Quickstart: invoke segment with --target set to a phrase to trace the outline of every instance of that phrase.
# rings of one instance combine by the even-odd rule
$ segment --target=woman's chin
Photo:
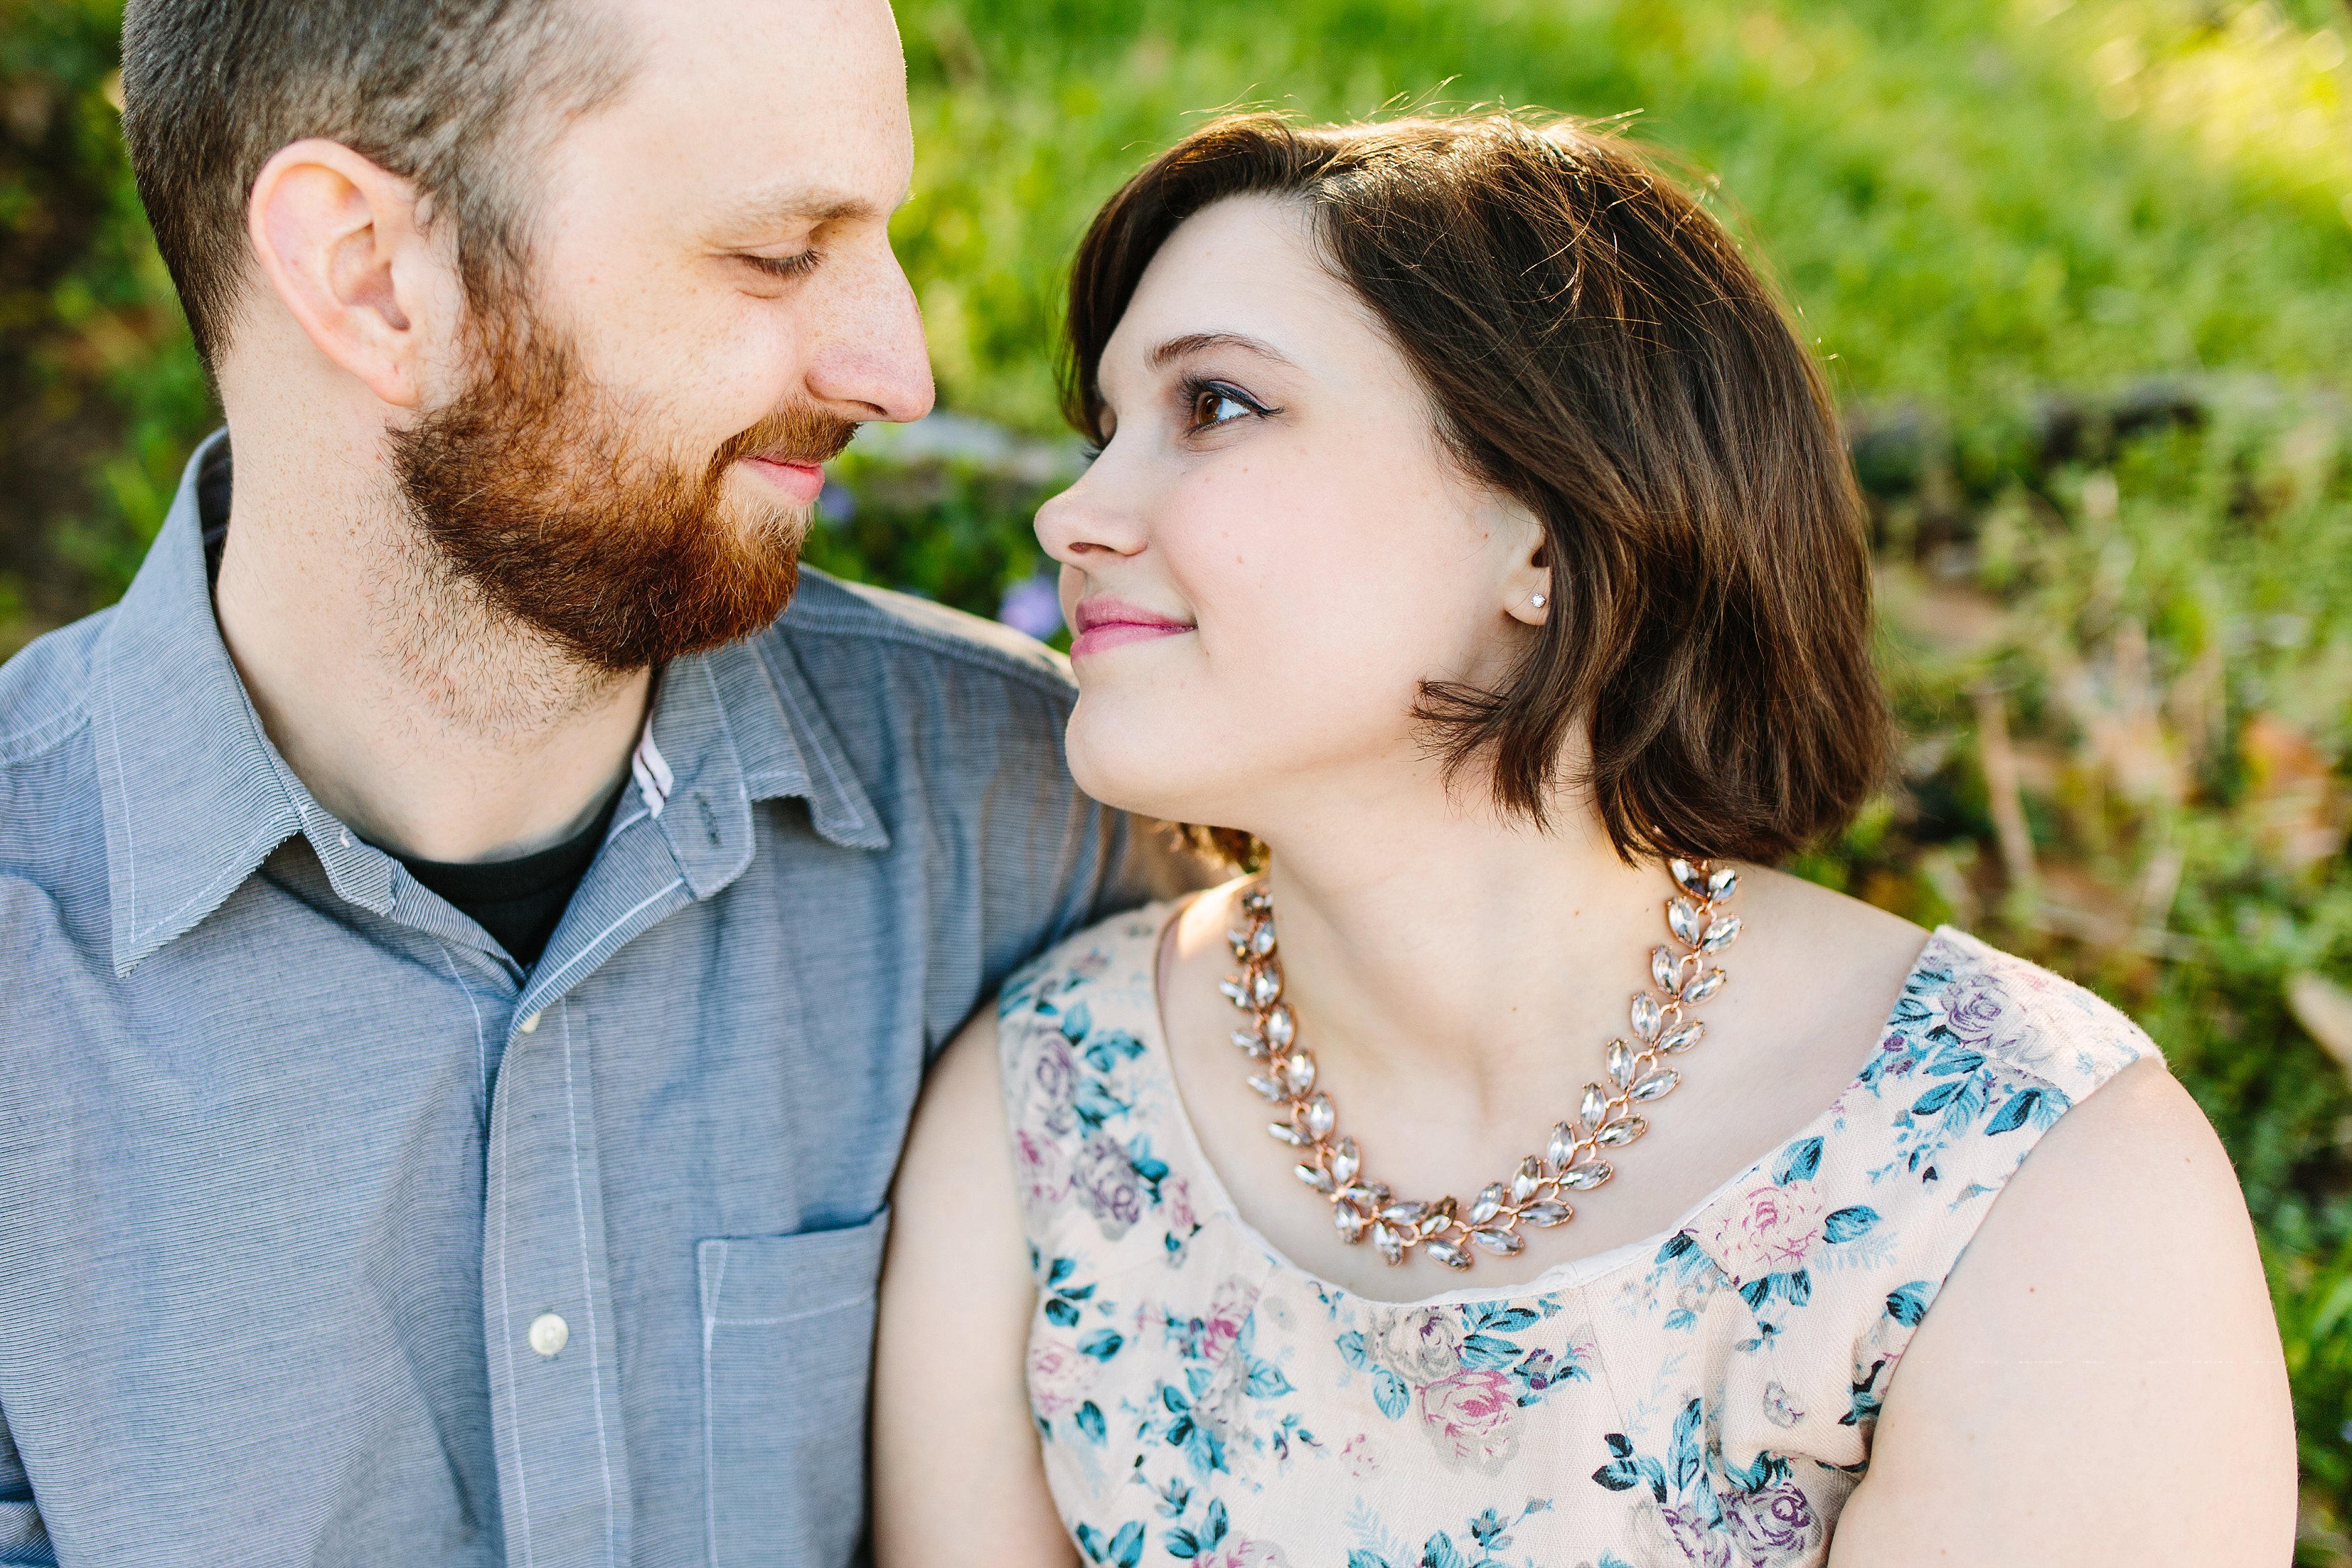
[[[1164,727],[1089,724],[1083,699],[1070,723],[1066,746],[1067,763],[1074,779],[1089,799],[1134,814],[1176,821],[1208,821],[1199,814],[1225,792],[1205,788],[1202,764],[1213,755],[1206,745],[1186,745],[1181,734]]]
[[[1074,748],[1069,757],[1070,771],[1081,789],[1089,798],[1108,806],[1138,815],[1176,821],[1192,820],[1181,815],[1181,807],[1189,791],[1171,787],[1172,780],[1164,773],[1156,775],[1148,758],[1126,757],[1114,763],[1097,763]]]

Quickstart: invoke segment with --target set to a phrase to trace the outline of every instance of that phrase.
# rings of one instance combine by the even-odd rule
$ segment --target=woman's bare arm
[[[1055,1568],[1078,1561],[1048,1493],[1025,1385],[1026,1340],[1034,1302],[998,1082],[997,1035],[993,1009],[985,1009],[947,1049],[926,1086],[894,1191],[894,1218],[880,1293],[873,1429],[873,1531],[877,1568]]]
[[[2129,1067],[2057,1122],[2000,1195],[1902,1359],[1888,1392],[1867,1479],[1848,1502],[1833,1541],[1832,1568],[1907,1568],[1934,1563],[2067,1568],[2113,1564],[2139,1568],[2276,1568],[2292,1555],[2297,1469],[2289,1395],[2276,1328],[2242,1198],[2225,1153],[2193,1102],[2158,1062]]]

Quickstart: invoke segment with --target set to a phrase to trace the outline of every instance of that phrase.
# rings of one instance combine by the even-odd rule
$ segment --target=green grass
[[[2147,79],[2211,52],[2158,5],[2080,5],[2045,19],[1986,0],[1756,4],[1651,0],[1124,0],[1117,6],[1065,0],[921,0],[901,7],[919,126],[918,195],[898,229],[926,307],[944,394],[953,405],[1036,428],[1053,422],[1049,353],[1067,250],[1099,200],[1153,152],[1217,107],[1261,103],[1325,119],[1368,116],[1394,102],[1529,106],[1593,117],[1629,115],[1635,137],[1684,153],[1721,179],[1721,201],[1784,280],[1851,397],[1907,397],[1952,413],[2015,405],[2046,388],[2228,368],[2299,379],[2334,376],[2352,348],[2352,232],[2338,209],[2352,171],[2319,157],[2284,172],[2254,149],[2211,148],[2165,123],[2154,107],[2111,120],[2095,55],[2113,37],[2146,38]],[[2305,83],[2333,115],[2341,68]]]
[[[1041,436],[1056,431],[1053,348],[1067,250],[1099,201],[1155,151],[1218,108],[1266,104],[1317,117],[1362,117],[1403,105],[1507,104],[1609,118],[1719,179],[1709,198],[1781,278],[1853,413],[1885,571],[1885,667],[1909,739],[1900,784],[1842,840],[1799,859],[1796,869],[1926,921],[1955,919],[2097,987],[2143,1019],[2227,1142],[2257,1220],[2295,1385],[2305,1476],[2305,1563],[2352,1563],[2352,1091],[2288,1009],[2291,976],[2352,980],[2352,877],[2342,853],[2352,715],[2352,151],[2344,0],[908,0],[901,5],[919,145],[918,189],[896,232],[924,305],[945,405]],[[126,182],[105,89],[118,0],[0,0],[0,647],[119,592],[209,411]],[[853,455],[844,466],[862,506],[812,542],[819,563],[982,611],[1037,564],[1026,526],[1038,489],[974,470],[906,473]]]

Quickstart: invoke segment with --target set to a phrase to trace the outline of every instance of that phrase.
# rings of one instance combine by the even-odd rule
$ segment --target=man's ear
[[[389,405],[410,410],[421,406],[430,350],[452,324],[451,312],[462,297],[451,267],[428,240],[419,223],[420,196],[414,183],[331,140],[308,139],[280,149],[264,166],[253,186],[247,211],[249,236],[261,271],[283,305],[321,352]]]

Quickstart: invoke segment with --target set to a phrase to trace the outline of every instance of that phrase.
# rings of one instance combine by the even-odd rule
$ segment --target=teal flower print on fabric
[[[1868,1466],[1876,1424],[1904,1353],[1990,1204],[2043,1131],[2152,1046],[2126,1020],[2080,989],[1950,930],[1929,940],[1860,1072],[1813,1122],[1727,1179],[1664,1235],[1559,1266],[1523,1286],[1389,1302],[1360,1298],[1292,1264],[1235,1211],[1187,1119],[1160,1039],[1152,957],[1168,911],[1155,908],[1083,934],[1014,977],[1003,996],[1001,1081],[1036,1297],[1026,1364],[1030,1402],[1055,1502],[1088,1568],[1823,1568],[1838,1511]]]
[[[1792,1482],[1787,1458],[1761,1454],[1744,1469],[1730,1472],[1706,1446],[1704,1401],[1695,1397],[1686,1403],[1674,1423],[1668,1450],[1663,1458],[1642,1455],[1623,1433],[1608,1433],[1602,1439],[1610,1457],[1591,1479],[1612,1492],[1648,1491],[1649,1502],[1636,1510],[1634,1527],[1658,1563],[1680,1561],[1710,1568],[1777,1568],[1805,1562],[1823,1533],[1809,1496]]]
[[[1937,1159],[1954,1141],[1973,1132],[1993,1137],[2028,1128],[2045,1132],[2074,1102],[2063,1090],[2038,1073],[2059,1051],[2033,1015],[2017,1007],[1999,977],[1958,964],[1928,965],[1924,961],[1907,978],[1878,1053],[1865,1065],[1858,1082],[1886,1097],[1908,1100],[1894,1121],[1893,1150],[1904,1169],[1929,1185],[1941,1178]]]

